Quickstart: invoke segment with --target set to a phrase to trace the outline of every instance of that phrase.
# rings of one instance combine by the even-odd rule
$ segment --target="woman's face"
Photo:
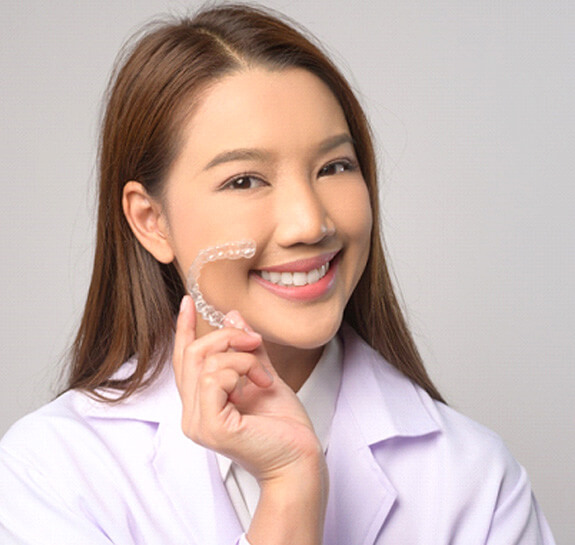
[[[167,239],[180,270],[184,276],[200,250],[206,247],[243,239],[253,239],[258,244],[254,258],[209,263],[202,269],[199,284],[206,301],[225,313],[232,309],[239,310],[248,323],[269,343],[305,349],[319,348],[333,337],[340,325],[345,307],[364,269],[368,257],[372,219],[368,191],[357,162],[349,130],[341,107],[326,85],[314,75],[302,69],[275,71],[253,68],[223,78],[208,90],[185,129],[183,146],[169,173],[163,201],[163,214],[167,227]],[[204,334],[212,328],[198,318],[198,334]]]

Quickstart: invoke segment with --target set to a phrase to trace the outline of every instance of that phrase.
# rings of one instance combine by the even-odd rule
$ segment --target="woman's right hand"
[[[251,330],[237,312],[228,315],[228,322],[233,321],[235,327],[224,327],[196,339],[195,333],[196,315],[191,297],[184,296],[177,323],[173,360],[176,380],[183,406],[182,425],[184,433],[195,442],[229,457],[254,475],[260,484],[261,496],[248,536],[252,545],[294,543],[316,545],[320,543],[327,495],[327,471],[321,446],[305,411],[295,394],[276,373],[266,353],[261,336]]]

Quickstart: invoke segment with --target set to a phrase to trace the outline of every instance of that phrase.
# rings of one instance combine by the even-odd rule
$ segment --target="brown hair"
[[[393,365],[421,386],[435,399],[442,400],[425,370],[394,293],[382,246],[375,156],[369,126],[362,109],[347,82],[319,46],[303,31],[262,9],[240,5],[226,5],[201,11],[193,17],[152,25],[119,60],[108,91],[100,145],[99,164],[100,181],[96,252],[92,279],[80,328],[72,349],[72,362],[68,387],[92,391],[101,386],[119,388],[123,399],[153,380],[170,351],[176,314],[184,289],[176,268],[156,261],[137,241],[124,216],[121,203],[124,183],[137,179],[153,197],[162,195],[162,182],[177,153],[182,125],[207,86],[226,74],[250,65],[262,65],[274,70],[297,66],[310,71],[326,83],[340,103],[347,119],[362,172],[369,190],[373,215],[371,250],[367,265],[346,309],[345,318],[363,338]],[[133,375],[121,380],[110,380],[123,362],[137,354],[137,365]]]

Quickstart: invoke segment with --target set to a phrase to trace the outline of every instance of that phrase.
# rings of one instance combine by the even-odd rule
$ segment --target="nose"
[[[276,205],[276,241],[280,246],[287,247],[299,244],[316,244],[336,233],[335,225],[328,213],[313,181],[301,180],[295,183],[286,184],[284,190],[278,193]]]

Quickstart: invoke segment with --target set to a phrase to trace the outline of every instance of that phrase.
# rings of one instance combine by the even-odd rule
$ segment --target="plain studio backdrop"
[[[575,481],[575,338],[575,3],[568,1],[399,1],[295,0],[263,2],[295,18],[323,40],[355,87],[372,120],[380,152],[384,231],[394,270],[414,334],[434,380],[451,405],[498,432],[529,473],[537,496],[560,543],[574,543]],[[95,213],[95,157],[101,99],[114,58],[124,40],[140,25],[159,12],[183,13],[199,4],[161,0],[58,1],[26,0],[2,3],[0,10],[1,250],[1,329],[0,434],[16,419],[51,399],[59,389],[59,370],[81,314],[91,269]]]

